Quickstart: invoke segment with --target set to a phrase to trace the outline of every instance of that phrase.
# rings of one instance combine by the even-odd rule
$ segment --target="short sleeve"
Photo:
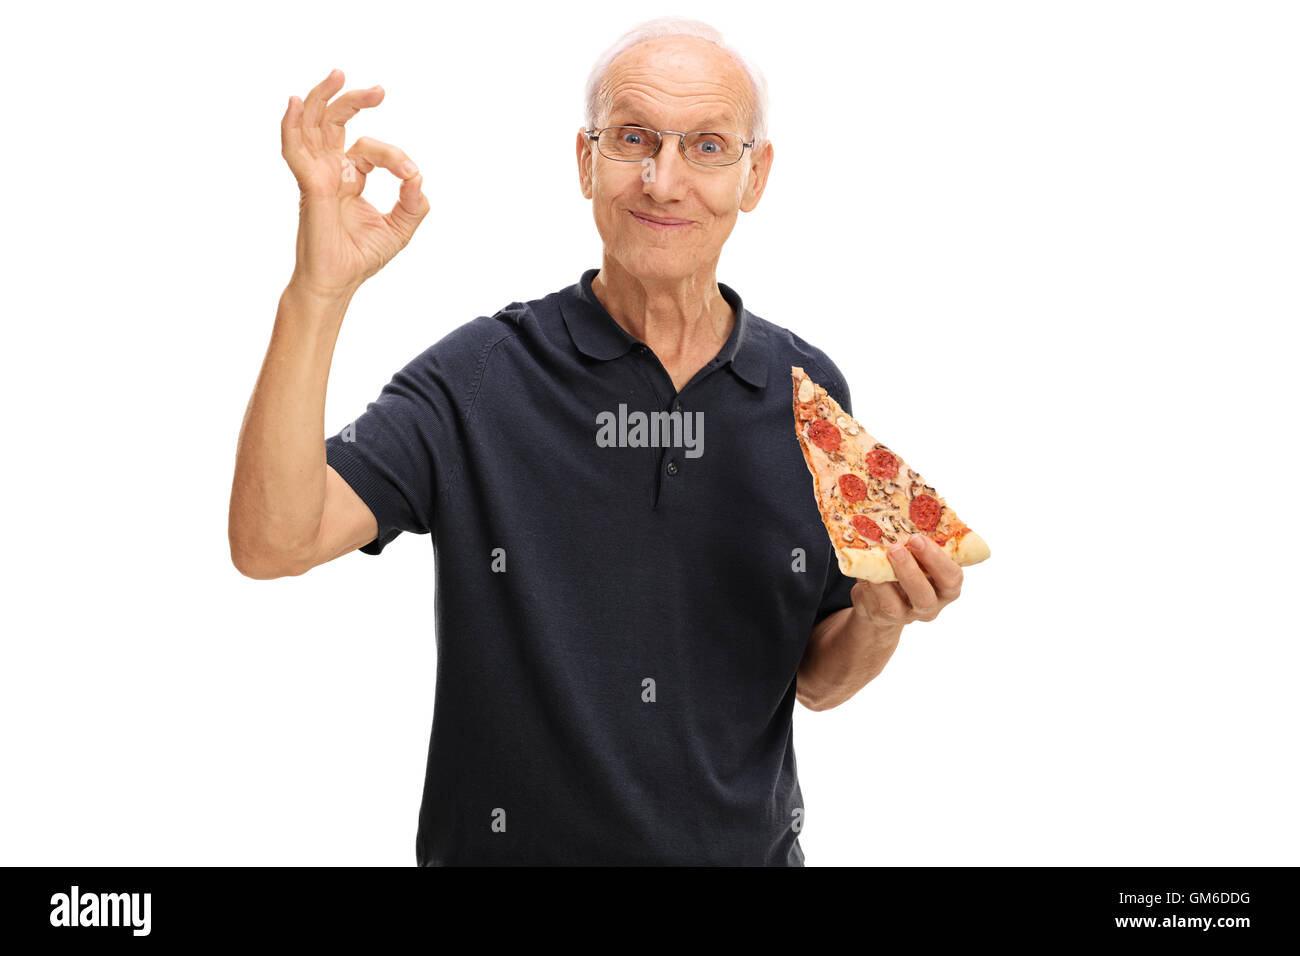
[[[466,437],[465,424],[472,409],[488,357],[495,345],[511,334],[503,318],[513,315],[512,305],[490,317],[482,316],[453,330],[398,371],[359,417],[325,441],[327,461],[371,509],[379,527],[376,538],[358,550],[376,556],[402,532],[429,534],[435,530],[437,501],[452,488],[463,470],[463,450]]]
[[[454,436],[453,407],[441,398],[433,370],[433,346],[398,371],[360,416],[326,441],[326,459],[372,511],[378,525],[377,537],[359,550],[376,555],[401,532],[428,534],[433,527],[436,490],[449,466],[447,451]]]
[[[857,580],[841,573],[833,547],[830,551],[823,595],[814,620],[814,626],[832,613],[852,605],[851,591]],[[827,358],[821,362],[821,382],[828,392],[849,415],[853,415],[850,394],[846,381],[835,365]]]

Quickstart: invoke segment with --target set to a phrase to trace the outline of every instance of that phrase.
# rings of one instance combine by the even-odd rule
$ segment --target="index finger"
[[[364,176],[377,166],[387,169],[400,179],[405,180],[411,179],[418,171],[417,167],[402,150],[393,145],[363,135],[356,141],[346,155],[356,163],[357,168]]]
[[[960,590],[963,577],[962,569],[947,552],[943,547],[924,534],[913,534],[908,540],[908,550],[933,581],[938,598],[945,600],[956,597]]]

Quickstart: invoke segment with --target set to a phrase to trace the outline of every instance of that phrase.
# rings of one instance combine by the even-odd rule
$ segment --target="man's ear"
[[[592,182],[592,158],[591,151],[592,141],[586,136],[585,129],[579,129],[576,145],[578,168],[581,192],[586,199],[593,199]]]
[[[766,141],[758,148],[753,151],[753,158],[751,159],[750,178],[743,195],[739,208],[745,212],[752,211],[757,205],[764,191],[774,157],[774,150],[770,141]]]

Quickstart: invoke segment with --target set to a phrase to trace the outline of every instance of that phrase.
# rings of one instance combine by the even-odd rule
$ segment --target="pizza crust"
[[[883,548],[873,546],[869,548],[836,549],[840,570],[847,576],[877,583],[897,581],[893,566]],[[975,532],[969,531],[958,541],[950,540],[941,547],[959,566],[968,566],[981,562],[990,556],[990,549],[984,540]]]

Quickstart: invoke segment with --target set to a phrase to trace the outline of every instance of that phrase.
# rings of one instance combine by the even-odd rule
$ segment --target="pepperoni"
[[[818,447],[827,452],[833,452],[839,449],[841,441],[841,435],[839,429],[833,424],[827,421],[817,420],[808,427],[808,436]]]
[[[867,486],[865,482],[855,475],[847,473],[840,476],[838,480],[841,493],[846,501],[855,502],[865,500],[867,493]]]
[[[909,508],[909,516],[912,522],[926,532],[934,531],[938,526],[942,510],[942,507],[936,499],[928,495],[921,494],[916,496],[911,502]]]
[[[868,539],[873,541],[877,541],[881,540],[882,534],[882,529],[870,518],[865,515],[855,515],[851,517],[851,522],[856,531]]]
[[[884,479],[894,479],[898,473],[898,460],[892,453],[883,449],[875,449],[865,456],[867,469],[873,477]]]

